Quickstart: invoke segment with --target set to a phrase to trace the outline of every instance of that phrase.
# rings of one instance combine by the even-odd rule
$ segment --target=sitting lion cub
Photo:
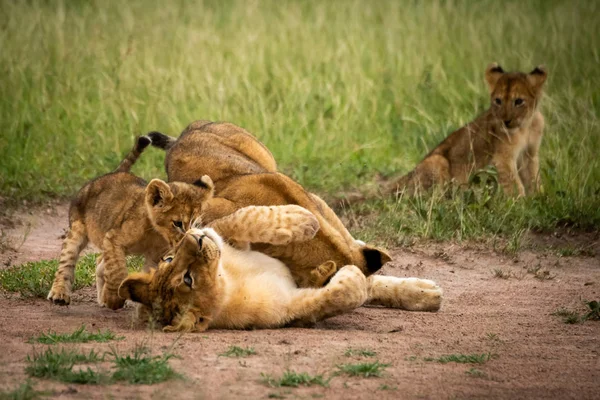
[[[156,265],[164,253],[181,239],[194,220],[200,216],[203,204],[212,197],[214,188],[212,180],[205,175],[193,185],[179,182],[166,183],[154,178],[148,185],[140,178],[128,172],[144,148],[150,144],[150,138],[143,136],[138,138],[136,146],[115,171],[95,179],[85,185],[72,201],[69,212],[70,229],[63,243],[58,269],[48,299],[57,304],[69,304],[76,263],[80,253],[89,240],[103,252],[97,261],[96,276],[98,303],[114,310],[122,307],[125,301],[117,295],[119,284],[127,277],[126,254],[143,254],[147,264]]]
[[[547,71],[541,65],[528,74],[517,72],[506,73],[498,64],[492,63],[486,70],[485,77],[488,84],[491,98],[491,107],[472,122],[451,134],[433,150],[408,174],[385,184],[383,188],[384,194],[398,193],[406,190],[412,192],[419,188],[423,189],[453,180],[460,184],[466,184],[472,173],[491,164],[496,167],[500,184],[506,193],[521,196],[535,192],[539,189],[539,166],[538,153],[543,134],[544,118],[537,109],[542,95],[542,88],[547,77]]]
[[[279,260],[255,251],[236,249],[226,244],[212,228],[194,229],[188,231],[183,239],[164,257],[158,268],[147,273],[133,273],[123,281],[119,289],[119,296],[143,304],[154,321],[161,323],[165,332],[203,331],[209,328],[238,329],[257,328],[276,328],[292,323],[311,323],[355,309],[373,297],[394,297],[397,306],[411,310],[437,310],[441,302],[441,289],[432,281],[413,278],[398,278],[375,276],[368,278],[354,265],[343,266],[323,288],[298,288],[290,269]],[[284,213],[288,206],[274,207]],[[246,209],[240,209],[237,213],[244,213]]]

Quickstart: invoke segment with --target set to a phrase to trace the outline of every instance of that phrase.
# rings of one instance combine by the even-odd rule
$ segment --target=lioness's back
[[[198,176],[209,175],[215,183],[221,180],[234,176],[272,172],[277,170],[276,162],[269,150],[250,133],[244,129],[233,124],[204,121],[196,121],[189,125],[182,133],[179,140],[168,150],[165,163],[169,179],[191,183],[198,179]]]

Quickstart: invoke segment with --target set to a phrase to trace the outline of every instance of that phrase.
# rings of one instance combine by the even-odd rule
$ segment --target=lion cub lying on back
[[[255,251],[236,249],[226,244],[213,229],[190,229],[181,241],[163,259],[158,268],[147,273],[134,273],[124,280],[119,289],[120,296],[142,304],[150,314],[153,320],[162,324],[164,331],[203,331],[209,328],[240,329],[253,328],[276,328],[292,323],[311,323],[349,311],[362,305],[371,298],[393,298],[397,306],[410,310],[432,311],[439,309],[442,291],[433,281],[411,278],[400,278],[377,276],[366,277],[355,265],[342,266],[323,288],[298,288],[289,268],[279,260]],[[293,209],[299,206],[273,207],[284,215],[289,207]],[[244,213],[253,207],[237,211],[239,218],[245,218]],[[304,218],[315,218],[309,214]],[[249,224],[246,229],[253,229]]]
[[[213,196],[213,181],[207,176],[203,176],[195,185],[178,182],[167,183],[156,178],[147,185],[145,181],[128,172],[144,148],[150,144],[150,138],[141,136],[133,150],[115,171],[95,179],[88,183],[80,190],[71,204],[69,212],[69,231],[63,243],[58,269],[48,299],[57,304],[69,304],[76,263],[80,253],[89,240],[103,252],[97,262],[96,281],[99,304],[114,309],[122,307],[125,301],[117,295],[119,285],[127,275],[126,254],[143,254],[147,265],[156,265],[164,253],[181,239],[194,220],[201,215],[202,205]]]
[[[486,70],[485,77],[489,87],[491,98],[491,107],[471,123],[451,134],[422,160],[413,171],[402,177],[385,184],[383,188],[384,194],[397,193],[406,190],[411,192],[419,188],[424,189],[453,180],[460,184],[466,184],[472,173],[489,165],[494,165],[498,172],[499,182],[507,194],[515,194],[522,196],[539,190],[539,166],[538,153],[542,138],[545,119],[537,109],[542,93],[542,88],[547,77],[547,72],[541,65],[528,74],[517,72],[506,73],[498,64],[492,63]]]

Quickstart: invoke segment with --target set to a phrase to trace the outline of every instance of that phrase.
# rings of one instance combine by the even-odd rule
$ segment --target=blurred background
[[[330,198],[343,191],[373,183],[377,174],[390,175],[408,172],[424,155],[451,132],[471,120],[490,105],[483,77],[486,64],[497,60],[506,70],[528,71],[544,63],[550,72],[541,109],[546,118],[546,129],[540,155],[544,193],[519,202],[502,198],[473,204],[463,198],[428,195],[418,199],[378,200],[348,212],[372,216],[355,226],[370,238],[385,228],[387,237],[415,236],[437,238],[456,238],[504,235],[518,239],[524,230],[564,226],[590,230],[600,226],[599,110],[600,106],[600,3],[595,1],[258,1],[82,1],[0,1],[0,196],[11,201],[42,201],[50,197],[71,195],[88,179],[113,170],[132,145],[134,137],[155,129],[175,136],[193,119],[230,121],[251,131],[271,149],[282,170],[310,189]],[[133,171],[145,178],[163,177],[164,152],[149,148]]]

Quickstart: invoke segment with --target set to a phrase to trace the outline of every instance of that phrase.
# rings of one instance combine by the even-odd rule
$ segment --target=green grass
[[[31,377],[50,379],[56,380],[67,383],[90,384],[97,384],[109,382],[110,376],[98,368],[93,370],[88,364],[95,364],[104,361],[104,356],[101,356],[92,349],[88,354],[75,352],[74,350],[67,350],[63,348],[59,351],[49,347],[45,352],[39,353],[34,350],[33,357],[28,355],[26,360],[27,364],[25,372]],[[88,365],[83,368],[82,364]]]
[[[487,375],[485,372],[473,367],[466,371],[465,370],[465,374],[472,377],[483,378],[487,377]]]
[[[600,160],[595,152],[600,146],[600,76],[597,72],[600,31],[598,2],[582,0],[480,1],[375,2],[349,1],[189,1],[170,5],[167,10],[158,0],[58,2],[0,0],[0,92],[10,94],[0,98],[0,195],[16,202],[73,194],[86,180],[114,169],[137,135],[154,129],[175,135],[194,119],[228,120],[256,134],[272,151],[282,170],[310,189],[330,197],[350,188],[372,186],[376,175],[405,174],[450,132],[471,120],[490,104],[482,73],[489,62],[498,61],[507,69],[529,70],[543,62],[550,73],[541,109],[546,118],[546,133],[541,147],[542,194],[517,201],[500,197],[428,194],[418,198],[375,200],[347,211],[363,217],[351,229],[363,239],[400,243],[407,238],[452,239],[506,238],[511,246],[520,245],[524,231],[546,231],[562,225],[576,229],[596,229],[600,222]],[[133,170],[145,178],[164,177],[163,152],[149,148]]]
[[[58,264],[58,260],[41,260],[43,261],[28,262],[19,266],[15,266],[0,271],[0,287],[5,291],[18,293],[24,297],[40,297],[45,298],[50,290]],[[96,254],[88,254],[80,258],[75,269],[75,281],[73,285],[73,290],[77,290],[83,287],[91,286],[95,282]],[[143,263],[143,257],[128,257],[127,262],[129,272],[130,271],[140,270]]]
[[[45,397],[51,393],[43,391],[39,391],[35,390],[34,385],[31,381],[28,380],[12,391],[8,392],[0,392],[0,400],[34,400]]]
[[[268,374],[261,373],[262,382],[272,387],[288,387],[311,386],[317,385],[319,386],[328,387],[330,379],[326,379],[321,375],[311,375],[305,372],[300,373],[290,370],[286,370],[280,378],[276,378]]]
[[[226,352],[219,354],[219,356],[228,357],[248,357],[248,356],[257,354],[253,347],[241,348],[243,347],[234,346],[230,346],[228,350]]]
[[[147,348],[143,346],[136,346],[130,354],[123,355],[113,348],[110,352],[101,355],[93,350],[87,354],[63,348],[59,350],[50,347],[44,352],[38,352],[34,349],[33,355],[26,358],[27,365],[25,371],[30,377],[50,379],[67,383],[88,384],[108,384],[118,382],[126,382],[132,384],[153,384],[180,377],[170,366],[168,361],[175,356],[168,352],[158,356],[152,356]],[[88,364],[96,364],[110,361],[112,365],[110,370],[98,367],[93,369]]]
[[[354,349],[350,348],[345,351],[344,355],[347,357],[355,356],[368,357],[374,357],[378,354],[376,352],[368,349]]]
[[[342,373],[351,376],[360,376],[365,378],[374,377],[380,377],[386,368],[390,366],[390,364],[385,364],[378,361],[370,363],[344,364],[338,365],[338,373]]]
[[[83,325],[72,333],[63,334],[59,334],[55,332],[49,331],[47,333],[43,333],[39,336],[30,338],[29,343],[55,344],[58,343],[86,343],[91,341],[96,342],[107,342],[113,340],[123,340],[125,337],[118,337],[108,329],[103,332],[99,330],[95,333],[87,331],[85,325]]]
[[[434,361],[438,362],[442,364],[446,364],[451,362],[455,363],[468,364],[483,364],[492,359],[497,357],[497,355],[489,353],[476,353],[472,354],[457,354],[443,355],[438,358],[431,358],[433,357],[424,358],[425,361]]]
[[[551,314],[555,316],[561,317],[565,324],[575,324],[582,323],[588,320],[600,320],[600,301],[591,301],[586,303],[587,307],[584,314],[581,314],[576,311],[571,310],[564,308],[560,308]]]
[[[109,354],[113,356],[116,369],[111,377],[115,381],[124,381],[133,384],[153,384],[181,377],[169,366],[168,360],[176,356],[170,353],[165,353],[160,356],[152,356],[147,348],[137,345],[131,355],[121,355],[114,349]]]

